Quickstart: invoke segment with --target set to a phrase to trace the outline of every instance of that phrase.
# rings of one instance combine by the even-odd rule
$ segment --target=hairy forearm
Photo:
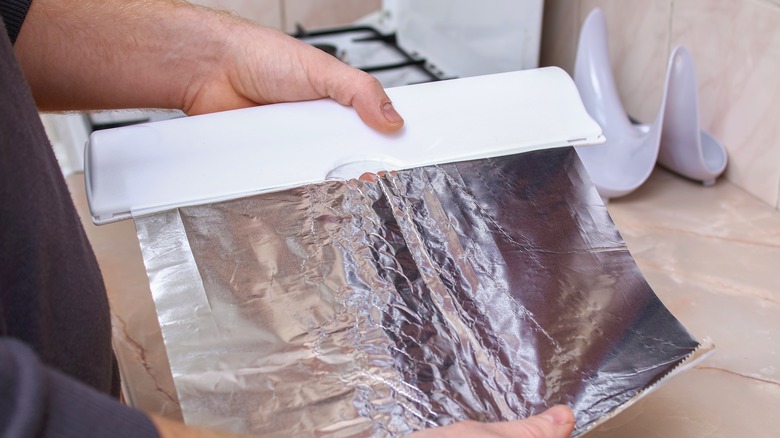
[[[39,108],[45,110],[103,109],[114,108],[179,108],[191,115],[272,103],[308,100],[330,97],[342,104],[353,106],[363,121],[376,130],[388,132],[400,129],[404,122],[393,108],[380,83],[368,74],[350,67],[319,50],[278,31],[258,26],[228,14],[190,5],[181,0],[34,0],[14,48]]]
[[[196,81],[205,81],[224,56],[224,40],[231,32],[224,28],[240,21],[201,8],[193,7],[179,0],[34,0],[15,46],[16,53],[40,110],[94,109],[132,107],[184,108]]]

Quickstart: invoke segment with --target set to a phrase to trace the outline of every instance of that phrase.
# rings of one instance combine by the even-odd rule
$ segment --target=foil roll
[[[398,436],[462,420],[497,421],[525,418],[556,404],[567,404],[575,411],[577,436],[670,372],[700,345],[661,303],[641,274],[572,148],[410,169],[382,175],[374,181],[331,181],[207,205],[178,208],[135,219],[161,327],[185,422],[244,433],[275,436]]]

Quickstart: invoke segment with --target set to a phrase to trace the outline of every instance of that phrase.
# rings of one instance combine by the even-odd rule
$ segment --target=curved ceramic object
[[[605,144],[576,149],[604,201],[629,194],[648,179],[657,161],[666,167],[686,177],[702,181],[707,185],[714,183],[715,178],[724,170],[727,161],[725,150],[712,136],[700,130],[695,75],[692,57],[684,47],[679,46],[674,49],[668,65],[662,100],[654,123],[641,125],[632,124],[621,103],[612,72],[608,54],[606,22],[603,13],[597,8],[588,15],[581,30],[574,73],[574,79],[588,112],[602,127],[606,140]]]
[[[584,148],[577,148],[578,153],[600,195],[605,201],[609,198],[623,196],[635,190],[648,178],[657,160],[661,136],[665,96],[661,103],[660,110],[653,124],[645,126],[635,126],[628,118],[620,100],[610,65],[607,42],[607,32],[605,18],[600,9],[594,9],[587,17],[581,30],[574,72],[574,81],[578,88],[587,111],[601,126],[606,139],[605,144]]]
[[[687,49],[678,45],[670,56],[668,85],[662,135],[658,161],[666,168],[691,179],[702,181],[706,185],[714,184],[715,180],[725,169],[727,162],[727,154],[725,148],[713,137],[700,129],[697,88],[693,58]]]

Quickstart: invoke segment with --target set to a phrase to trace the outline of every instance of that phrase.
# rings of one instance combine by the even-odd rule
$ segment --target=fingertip
[[[376,182],[378,179],[378,175],[374,173],[370,172],[365,172],[359,176],[358,180],[364,182]]]
[[[365,74],[358,83],[351,103],[363,121],[369,126],[377,131],[390,133],[398,130],[402,128],[404,124],[404,120],[394,107],[390,99],[385,92],[380,83],[376,78]]]
[[[403,118],[400,115],[395,109],[393,105],[389,100],[381,105],[381,111],[386,121],[391,128],[391,130],[395,130],[399,129],[403,126],[404,122]]]
[[[367,107],[354,101],[353,106],[364,123],[376,131],[387,133],[391,133],[400,130],[404,124],[404,120],[395,110],[390,102],[385,102],[379,105]]]
[[[575,424],[575,418],[572,410],[568,406],[558,405],[550,408],[537,416],[538,421],[546,422],[547,426],[538,425],[549,431],[547,437],[552,438],[562,438],[569,437],[574,430]]]
[[[562,405],[557,405],[550,408],[544,412],[540,414],[540,417],[544,418],[552,422],[557,425],[566,425],[575,423],[575,418],[572,410],[568,406]]]
[[[391,133],[399,130],[404,126],[404,121],[401,115],[397,112],[392,104],[382,91],[382,96],[371,99],[357,99],[353,102],[353,106],[362,120],[370,127],[380,132]]]

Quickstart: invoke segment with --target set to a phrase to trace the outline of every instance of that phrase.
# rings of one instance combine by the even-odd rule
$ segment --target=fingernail
[[[386,102],[381,107],[383,114],[386,120],[392,124],[399,124],[403,122],[402,118],[397,112],[394,108],[391,102]]]
[[[540,417],[544,418],[548,420],[557,425],[563,425],[571,423],[573,421],[573,417],[570,409],[562,405],[558,405],[551,408],[540,414]]]
[[[374,173],[369,172],[365,172],[357,179],[364,182],[376,182],[377,180],[377,175]]]

